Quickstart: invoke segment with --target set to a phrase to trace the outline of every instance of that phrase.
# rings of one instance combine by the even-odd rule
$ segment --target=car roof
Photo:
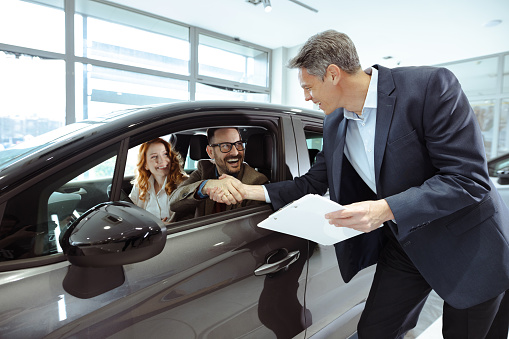
[[[216,100],[208,101],[180,102],[176,103],[148,106],[113,112],[96,118],[83,121],[65,126],[0,152],[0,193],[15,181],[24,176],[20,172],[29,173],[35,169],[41,169],[48,165],[48,161],[54,157],[56,162],[59,155],[71,153],[84,145],[97,145],[113,137],[172,116],[202,114],[206,111],[208,115],[233,111],[244,112],[251,114],[274,113],[304,116],[321,119],[325,116],[322,112],[274,104]]]

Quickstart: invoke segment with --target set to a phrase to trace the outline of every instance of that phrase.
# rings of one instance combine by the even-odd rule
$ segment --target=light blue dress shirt
[[[366,74],[371,74],[371,78],[363,108],[360,116],[353,112],[344,109],[344,117],[351,120],[348,124],[344,152],[347,158],[361,178],[375,194],[376,190],[374,160],[374,145],[376,122],[377,98],[378,70],[371,67],[365,70]],[[267,191],[263,185],[266,201],[270,204],[270,199]]]
[[[363,108],[360,116],[350,111],[344,109],[344,114],[345,118],[351,120],[348,122],[344,153],[356,171],[362,179],[371,189],[376,194],[376,189],[374,159],[374,144],[376,123],[377,97],[378,69],[371,68],[364,71],[371,74],[371,78]]]

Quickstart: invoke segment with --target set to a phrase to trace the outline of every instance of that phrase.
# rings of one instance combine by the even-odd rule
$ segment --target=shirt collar
[[[345,118],[355,120],[363,120],[364,112],[364,108],[372,108],[377,109],[377,95],[378,73],[378,69],[370,67],[364,72],[371,75],[371,77],[366,97],[363,108],[363,115],[359,116],[355,113],[344,109],[344,114]]]
[[[159,192],[155,192],[155,179],[153,175],[151,173],[151,175],[148,180],[151,185],[151,189],[157,194]],[[166,186],[167,181],[167,177],[166,177],[163,183],[162,189],[163,188]]]

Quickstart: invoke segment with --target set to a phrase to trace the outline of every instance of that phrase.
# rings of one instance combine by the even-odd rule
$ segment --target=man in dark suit
[[[349,227],[366,233],[335,245],[340,270],[345,281],[349,281],[359,270],[378,262],[377,269],[366,305],[358,326],[359,338],[402,338],[416,323],[429,292],[433,289],[444,299],[443,320],[443,334],[445,338],[507,338],[509,323],[509,222],[509,212],[489,178],[481,133],[475,116],[456,78],[448,69],[431,67],[406,67],[391,69],[376,65],[365,71],[361,69],[355,46],[347,35],[334,31],[326,31],[310,38],[289,65],[299,69],[299,79],[307,100],[311,100],[325,112],[323,150],[308,173],[293,180],[261,186],[245,186],[231,178],[225,178],[236,188],[230,192],[235,199],[256,199],[270,201],[275,210],[308,193],[323,194],[329,189],[331,199],[347,207],[324,216],[337,227]],[[213,198],[217,200],[226,199],[214,191]]]

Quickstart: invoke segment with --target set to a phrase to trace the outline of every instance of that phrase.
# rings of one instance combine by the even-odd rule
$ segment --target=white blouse
[[[150,176],[149,181],[149,189],[145,196],[145,200],[141,200],[139,197],[140,195],[140,191],[138,185],[134,185],[132,190],[129,196],[133,202],[135,204],[160,218],[161,220],[165,218],[169,221],[174,213],[170,211],[170,207],[169,203],[170,199],[164,188],[166,184],[166,178],[161,189],[156,193],[154,187],[154,180],[153,176]]]

